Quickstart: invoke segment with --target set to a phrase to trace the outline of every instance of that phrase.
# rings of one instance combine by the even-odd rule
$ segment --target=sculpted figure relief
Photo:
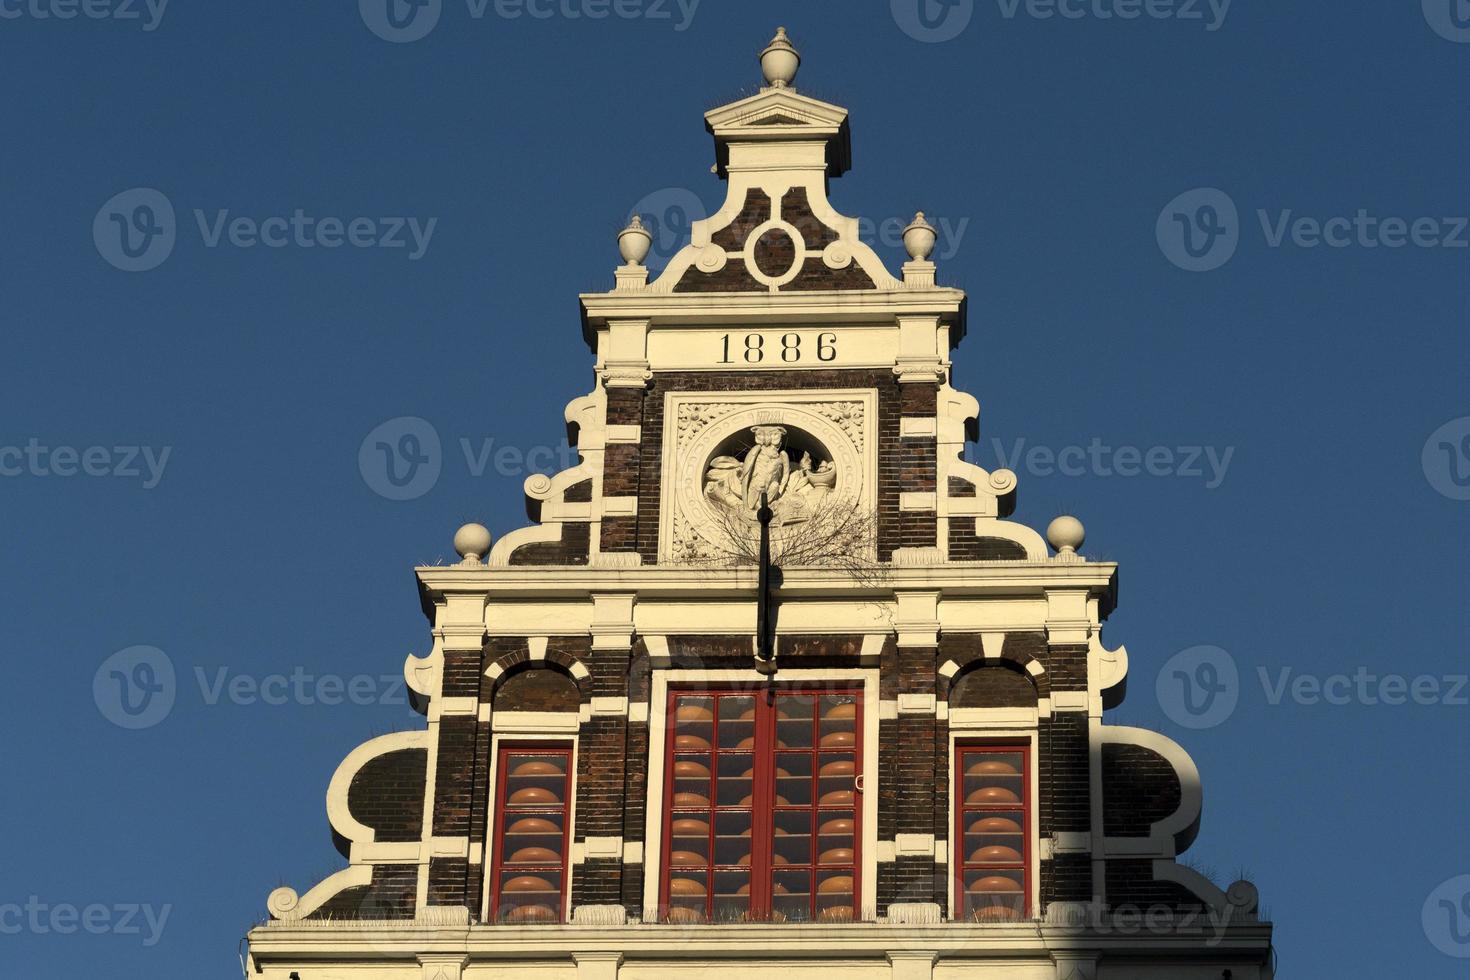
[[[793,469],[789,455],[784,446],[787,430],[782,426],[760,425],[750,428],[755,442],[741,460],[731,456],[720,456],[711,460],[705,479],[704,493],[709,500],[733,511],[744,520],[755,521],[762,492],[766,494],[777,523],[792,523],[807,520],[826,495],[835,487],[837,473],[830,459],[815,466],[810,452],[803,452],[797,467]]]

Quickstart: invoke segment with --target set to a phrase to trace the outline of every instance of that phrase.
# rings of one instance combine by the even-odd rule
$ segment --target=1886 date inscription
[[[778,335],[757,333],[741,335],[726,334],[721,337],[722,355],[718,363],[725,364],[743,363],[757,364],[769,359],[789,363],[799,363],[805,359],[831,363],[837,356],[837,334],[827,331],[813,336],[793,332]]]

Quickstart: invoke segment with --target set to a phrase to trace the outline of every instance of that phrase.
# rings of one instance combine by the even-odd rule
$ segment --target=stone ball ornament
[[[1081,521],[1071,515],[1062,515],[1053,520],[1048,526],[1046,533],[1047,540],[1059,555],[1075,555],[1085,540],[1085,529]]]
[[[770,43],[760,54],[760,62],[764,78],[768,86],[776,88],[785,88],[792,84],[798,72],[801,60],[799,53],[791,42],[784,26],[778,28],[776,35]]]
[[[643,224],[640,216],[635,214],[628,225],[618,235],[619,252],[624,262],[631,266],[641,266],[651,249],[652,237],[650,232]]]
[[[914,220],[903,230],[903,243],[912,261],[927,261],[932,253],[937,242],[937,231],[926,220],[924,212],[916,212]]]
[[[479,564],[488,553],[492,542],[491,532],[483,525],[478,523],[469,523],[460,527],[454,536],[453,542],[455,550],[467,564]]]

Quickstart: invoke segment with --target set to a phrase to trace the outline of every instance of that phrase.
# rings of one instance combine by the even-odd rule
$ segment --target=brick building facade
[[[1102,711],[1123,698],[1129,657],[1102,644],[1099,630],[1116,602],[1117,566],[1081,556],[1082,526],[1064,517],[1042,535],[1010,520],[1017,478],[964,460],[979,404],[949,384],[949,353],[965,337],[965,294],[936,284],[932,232],[920,215],[904,234],[910,259],[895,277],[826,195],[851,158],[846,111],[796,91],[797,54],[781,34],[761,56],[766,84],[755,94],[705,115],[729,198],[653,281],[643,263],[650,237],[636,222],[621,235],[615,290],[582,296],[583,334],[595,357],[596,387],[566,408],[579,464],[525,484],[533,525],[498,537],[472,524],[455,537],[463,562],[416,570],[433,648],[404,666],[427,726],[370,740],[342,762],[327,792],[328,818],[348,866],[302,894],[285,887],[269,895],[269,920],[250,934],[252,971],[270,980],[566,978],[740,977],[763,965],[812,977],[966,978],[1252,980],[1271,976],[1270,932],[1248,881],[1223,890],[1176,860],[1199,831],[1200,777],[1183,749],[1158,733],[1104,724]],[[772,511],[772,646],[758,642],[757,538],[762,502]]]

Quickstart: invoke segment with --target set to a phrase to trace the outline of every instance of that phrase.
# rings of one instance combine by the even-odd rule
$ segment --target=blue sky
[[[1121,562],[1121,603],[1103,636],[1132,654],[1130,695],[1113,720],[1164,730],[1190,750],[1205,778],[1206,810],[1194,858],[1226,883],[1246,870],[1275,921],[1283,976],[1461,976],[1470,947],[1470,847],[1463,832],[1470,755],[1463,618],[1470,473],[1465,160],[1470,13],[1461,0],[1266,3],[968,2],[821,3],[624,1],[602,20],[581,0],[545,5],[444,0],[431,30],[412,42],[353,3],[127,4],[95,0],[69,20],[67,0],[0,0],[0,332],[0,540],[3,544],[5,698],[0,906],[21,906],[26,925],[0,933],[0,973],[169,977],[234,976],[236,944],[280,883],[304,889],[337,867],[322,800],[336,762],[366,737],[419,723],[389,679],[428,642],[410,568],[450,558],[453,529],[479,519],[498,534],[522,524],[521,481],[561,453],[563,404],[591,388],[575,293],[611,287],[616,231],[634,206],[677,226],[684,211],[721,202],[701,113],[758,82],[754,55],[782,22],[803,50],[802,89],[853,110],[854,170],[832,186],[840,210],[870,218],[879,252],[898,263],[895,230],[920,207],[941,225],[940,280],[970,290],[970,335],[955,356],[955,379],[983,404],[976,461],[1020,473],[1018,517],[1038,527],[1065,511],[1086,521],[1088,555]],[[160,720],[100,709],[111,675],[163,663],[175,670],[175,702]],[[358,450],[380,424],[390,428],[440,465],[426,485],[394,489]]]

